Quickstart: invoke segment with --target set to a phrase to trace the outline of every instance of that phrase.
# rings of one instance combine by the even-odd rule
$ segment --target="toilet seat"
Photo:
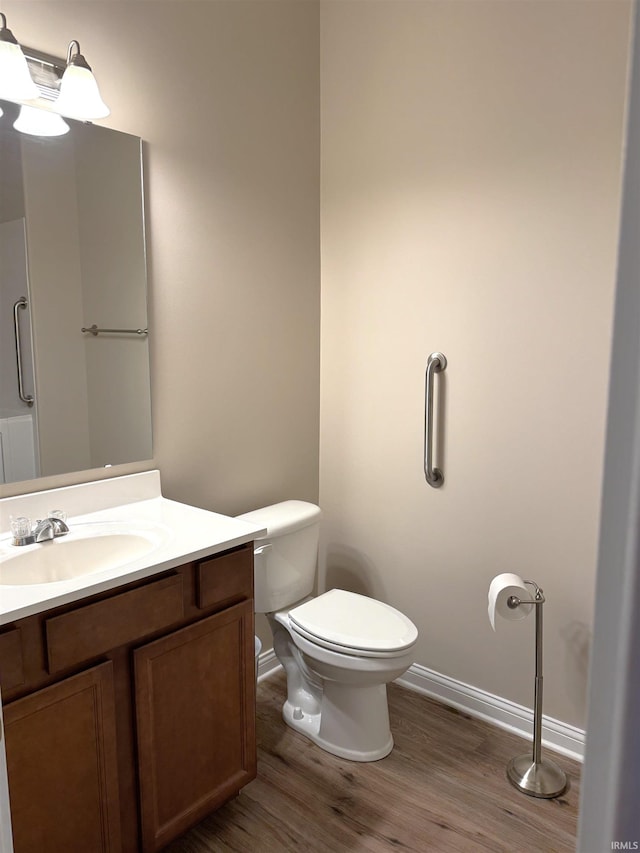
[[[418,634],[416,626],[404,614],[387,604],[365,596],[335,588],[288,611],[289,624],[292,631],[321,647],[341,653],[364,657],[386,658],[402,655],[416,642]]]

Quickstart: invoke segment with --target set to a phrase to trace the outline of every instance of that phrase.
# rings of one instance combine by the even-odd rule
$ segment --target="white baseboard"
[[[533,725],[533,711],[527,708],[436,672],[418,664],[414,664],[395,682],[406,688],[430,697],[471,716],[480,719],[531,741]],[[542,728],[542,743],[546,747],[581,762],[584,757],[585,732],[573,726],[543,715]],[[258,655],[258,681],[264,680],[282,668],[272,649]]]
[[[405,674],[397,680],[398,684],[427,696],[459,710],[473,717],[481,719],[529,740],[532,740],[533,720],[533,711],[527,708],[472,686],[443,675],[418,664],[413,664]],[[582,762],[584,756],[585,732],[573,726],[543,715],[542,726],[542,742],[545,747]]]
[[[281,669],[281,666],[272,648],[264,652],[261,653],[258,658],[258,663],[257,678],[258,682],[262,681]]]

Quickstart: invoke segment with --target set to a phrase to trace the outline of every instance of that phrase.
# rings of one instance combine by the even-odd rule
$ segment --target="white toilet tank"
[[[255,540],[254,559],[254,582],[255,612],[268,613],[290,606],[313,592],[316,570],[321,511],[315,504],[296,500],[289,500],[239,515],[239,519],[267,529],[267,536]]]

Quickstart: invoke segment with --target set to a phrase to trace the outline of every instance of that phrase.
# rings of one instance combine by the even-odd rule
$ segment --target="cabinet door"
[[[158,850],[237,792],[256,775],[254,642],[253,637],[253,601],[239,604],[142,647],[134,652],[135,686],[143,847],[144,853]]]
[[[6,755],[15,853],[119,853],[121,847],[112,664],[107,662],[6,705],[4,709]]]

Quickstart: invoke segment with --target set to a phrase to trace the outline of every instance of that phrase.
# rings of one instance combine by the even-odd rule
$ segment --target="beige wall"
[[[485,595],[492,576],[510,570],[538,580],[549,598],[545,613],[545,712],[566,722],[583,726],[588,649],[590,643],[617,234],[629,8],[624,2],[346,2],[321,4],[322,288],[321,503],[325,512],[326,585],[344,585],[383,598],[405,611],[419,626],[418,664],[530,707],[532,701],[533,623],[502,623],[494,635],[487,619]],[[436,349],[446,354],[444,488],[428,488],[422,472],[423,388],[426,359]]]
[[[319,420],[327,580],[376,595],[404,609],[421,629],[418,663],[518,702],[531,705],[532,622],[489,629],[485,608],[487,583],[495,573],[511,569],[536,578],[548,592],[545,712],[582,726],[592,605],[619,196],[619,176],[629,8],[627,2],[327,2],[322,4],[322,418],[319,414],[319,5],[311,2],[5,2],[3,9],[18,39],[59,56],[70,38],[79,38],[113,113],[105,124],[144,137],[147,169],[155,458],[168,496],[233,514],[286,496],[317,500]],[[421,467],[423,364],[435,348],[447,353],[445,487],[437,493],[425,485]],[[43,480],[45,486],[79,480],[79,476]]]
[[[161,469],[166,496],[232,514],[287,497],[318,499],[319,361],[319,76],[318,5],[304,2],[101,2],[28,2],[9,0],[2,5],[13,32],[24,44],[61,56],[71,38],[78,39],[113,113],[101,123],[142,137],[145,143],[149,257],[154,463]],[[98,471],[42,480],[45,487],[104,474]],[[2,495],[32,490],[33,483],[3,486]],[[114,475],[140,469],[133,465],[109,469]]]

